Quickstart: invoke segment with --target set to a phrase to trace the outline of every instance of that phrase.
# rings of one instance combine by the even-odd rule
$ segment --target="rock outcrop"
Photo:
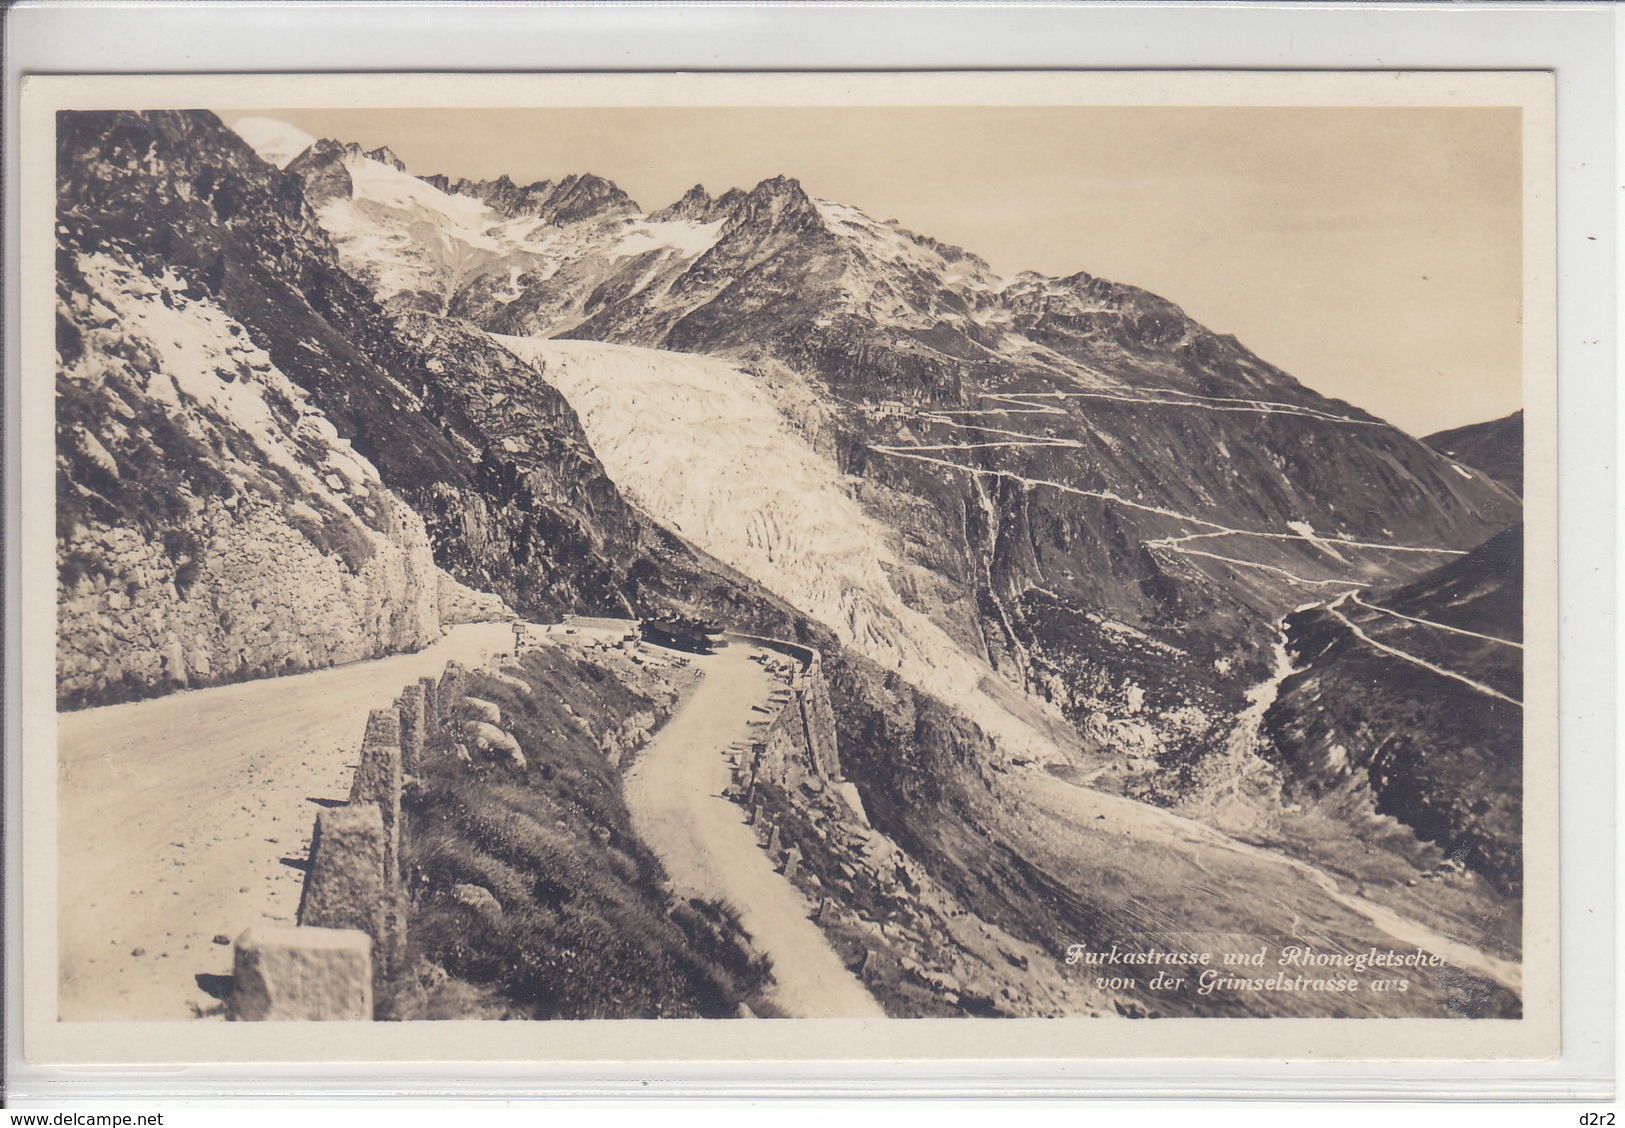
[[[76,255],[60,280],[58,313],[58,645],[59,699],[65,706],[84,705],[312,668],[421,647],[440,635],[441,587],[424,521],[382,484],[376,472],[222,307],[167,270],[155,276],[125,257],[100,252]]]

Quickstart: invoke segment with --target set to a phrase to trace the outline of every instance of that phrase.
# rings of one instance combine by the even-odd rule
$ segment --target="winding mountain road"
[[[1521,701],[1478,681],[1373,638],[1350,619],[1339,609],[1346,597],[1341,597],[1325,607],[1326,612],[1336,619],[1355,637],[1377,650],[1425,670],[1460,683],[1480,693],[1523,709]]]
[[[1403,614],[1394,610],[1368,602],[1357,592],[1349,596],[1352,602],[1363,608],[1414,624],[1519,650],[1525,649],[1522,643],[1423,618]]]
[[[705,677],[638,756],[625,781],[626,802],[638,837],[658,855],[680,896],[722,900],[733,906],[757,948],[770,956],[775,984],[770,997],[783,1012],[794,1017],[885,1017],[881,1007],[839,959],[810,917],[812,908],[797,889],[776,870],[737,806],[720,796],[730,781],[724,749],[750,735],[750,721],[763,718],[752,706],[769,706],[769,694],[783,684],[749,658],[755,649],[736,643],[713,655],[693,659]]]
[[[186,1019],[217,1005],[209,986],[232,971],[232,948],[214,938],[233,938],[256,923],[292,924],[304,881],[301,870],[281,861],[306,859],[314,817],[321,803],[346,798],[369,709],[388,706],[405,684],[422,676],[437,676],[452,658],[472,666],[513,643],[507,623],[460,626],[423,651],[300,674],[179,693],[155,699],[58,715],[58,942],[59,1016],[65,1021]]]

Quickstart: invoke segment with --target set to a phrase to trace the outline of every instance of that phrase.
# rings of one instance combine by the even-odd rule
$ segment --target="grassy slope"
[[[663,720],[673,698],[672,679],[612,652],[549,648],[526,654],[499,675],[473,674],[469,693],[501,707],[504,729],[516,738],[527,760],[526,767],[479,758],[466,764],[447,748],[425,759],[410,806],[408,873],[414,875],[410,939],[418,975],[417,999],[401,1017],[630,1018],[731,1016],[761,988],[766,972],[725,907],[672,901],[660,865],[633,835],[621,790],[620,775],[602,749],[607,733],[614,741],[628,719],[650,713]],[[477,886],[494,896],[496,906],[458,886]]]

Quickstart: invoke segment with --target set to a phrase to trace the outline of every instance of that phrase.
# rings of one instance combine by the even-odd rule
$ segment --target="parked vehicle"
[[[641,639],[659,646],[707,655],[726,645],[721,627],[711,623],[684,617],[675,617],[667,619],[645,620],[640,624]]]

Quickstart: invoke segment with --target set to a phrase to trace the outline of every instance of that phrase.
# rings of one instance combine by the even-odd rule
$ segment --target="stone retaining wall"
[[[317,668],[422,648],[440,636],[442,622],[437,605],[439,576],[421,519],[391,495],[381,494],[377,521],[385,532],[329,514],[329,525],[349,538],[342,551],[317,546],[307,528],[291,521],[288,512],[312,512],[306,508],[210,499],[166,543],[133,528],[87,524],[73,530],[59,545],[58,702],[69,709]]]
[[[808,775],[826,783],[837,784],[844,781],[839,756],[834,715],[821,665],[821,655],[816,649],[791,642],[730,632],[725,637],[731,642],[758,646],[791,657],[801,667],[790,679],[788,700],[764,731],[765,757],[758,769],[779,773],[790,787],[800,786]]]

